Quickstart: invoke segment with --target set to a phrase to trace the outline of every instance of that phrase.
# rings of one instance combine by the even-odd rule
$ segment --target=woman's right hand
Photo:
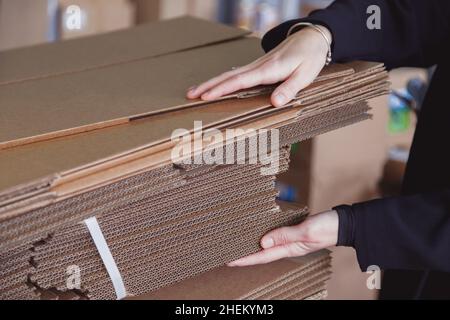
[[[225,95],[241,90],[261,85],[268,85],[283,82],[274,92],[271,99],[272,103],[275,107],[280,107],[285,105],[295,98],[299,91],[310,85],[319,74],[325,65],[328,51],[328,45],[322,35],[315,29],[307,27],[290,36],[276,48],[261,58],[246,66],[227,72],[193,88],[188,91],[187,98],[194,99],[200,98],[207,101],[215,100]],[[324,27],[320,27],[325,33],[329,39],[333,39],[328,29]]]

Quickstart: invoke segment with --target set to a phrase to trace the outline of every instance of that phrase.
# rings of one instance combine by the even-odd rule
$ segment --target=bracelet
[[[322,35],[326,42],[328,46],[328,51],[325,65],[327,66],[332,62],[332,58],[331,41],[327,36],[323,30],[316,25],[313,24],[308,22],[299,22],[301,23],[294,24],[289,30],[287,34],[287,38],[293,34],[294,30],[300,26],[310,27],[317,31]]]

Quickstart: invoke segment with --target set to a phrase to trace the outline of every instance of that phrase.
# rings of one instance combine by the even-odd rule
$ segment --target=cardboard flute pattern
[[[386,72],[380,63],[360,62],[327,66],[314,83],[300,93],[287,107],[274,109],[268,96],[274,87],[259,87],[233,94],[214,102],[190,101],[185,98],[185,89],[238,65],[244,65],[263,55],[258,39],[251,37],[244,31],[191,18],[184,17],[102,35],[8,51],[0,52],[0,171],[0,299],[296,299],[320,299],[326,296],[326,281],[330,275],[330,257],[327,251],[299,259],[281,261],[273,264],[240,270],[223,267],[227,263],[260,250],[259,241],[265,233],[275,228],[301,222],[309,213],[304,205],[278,202],[275,177],[289,168],[290,145],[371,118],[368,100],[386,94],[389,89]],[[201,121],[204,130],[213,129],[224,132],[228,129],[278,130],[277,159],[278,169],[261,175],[262,163],[251,161],[239,164],[172,163],[171,156],[174,145],[170,135],[181,127],[188,134],[195,134],[194,123]],[[241,136],[245,144],[239,155],[250,161],[254,140]],[[192,149],[192,157],[205,154],[207,150]],[[238,142],[233,139],[221,145],[225,149]]]

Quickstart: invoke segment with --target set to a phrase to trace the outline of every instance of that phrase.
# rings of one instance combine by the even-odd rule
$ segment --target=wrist
[[[331,59],[332,35],[328,28],[324,27],[320,25],[314,25],[310,23],[299,23],[298,26],[294,25],[289,31],[288,35],[299,40],[297,41],[305,41],[307,42],[311,52],[315,57],[324,57],[326,65],[330,64],[332,59]],[[296,27],[301,28],[296,32]]]
[[[307,234],[307,238],[314,242],[321,243],[324,248],[329,247],[336,246],[338,242],[339,222],[339,217],[337,211],[332,210],[316,215],[312,216],[305,221],[305,226]]]

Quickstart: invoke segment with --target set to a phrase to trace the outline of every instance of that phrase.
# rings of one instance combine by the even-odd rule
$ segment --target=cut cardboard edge
[[[331,130],[337,129],[343,126],[349,125],[360,121],[368,119],[368,117],[366,116],[357,116],[353,118],[351,118],[355,120],[347,121],[344,123],[337,125],[333,125],[332,124],[331,129],[325,129],[319,130],[319,134],[327,132]],[[20,212],[17,212],[17,216],[18,215],[22,213],[27,212],[24,208],[21,208],[25,210],[20,210]]]
[[[255,108],[250,112],[245,114],[247,116],[242,117],[244,114],[234,117],[230,117],[222,120],[218,122],[212,123],[203,129],[215,128],[220,129],[225,125],[229,126],[238,123],[246,121],[247,119],[251,119],[255,118],[272,113],[276,113],[281,110],[289,108],[292,106],[297,104],[297,100],[295,100],[291,102],[291,104],[286,106],[282,108],[272,108],[270,104],[263,105],[259,108]],[[167,139],[163,139],[165,140],[156,141],[134,149],[109,157],[103,159],[96,162],[67,171],[62,174],[64,176],[71,174],[73,174],[77,171],[84,170],[88,168],[111,160],[116,159],[134,152],[152,147],[159,148],[157,147],[165,148],[169,148],[173,146]],[[193,133],[192,129],[190,133]]]
[[[100,165],[91,169],[81,171],[66,175],[62,174],[59,179],[53,180],[51,193],[55,195],[55,200],[60,197],[63,199],[92,189],[97,187],[136,173],[145,170],[155,169],[168,163],[166,159],[170,159],[170,151],[165,148],[150,148],[150,151],[146,150],[140,151],[130,157],[121,157],[104,165]],[[298,108],[286,109],[275,110],[277,113],[273,115],[268,115],[257,121],[250,121],[250,124],[244,125],[241,129],[255,128],[255,124],[257,128],[272,127],[298,117]],[[354,98],[349,101],[343,100],[337,105],[344,105],[353,101],[365,100],[386,92],[381,90],[380,92],[367,94]],[[120,175],[113,179],[111,178],[120,171]],[[147,165],[152,162],[152,165]]]
[[[187,292],[191,286],[195,285],[197,287],[196,294],[200,296],[205,295],[200,292],[203,288],[196,285],[211,278],[215,281],[215,285],[219,285],[222,279],[227,279],[233,283],[240,283],[239,278],[249,272],[261,275],[261,279],[254,278],[252,284],[246,288],[241,288],[231,295],[237,300],[242,300],[255,294],[270,289],[270,285],[276,285],[290,276],[300,274],[308,267],[320,262],[322,260],[326,261],[329,254],[326,250],[315,254],[310,255],[300,258],[301,260],[286,259],[271,263],[271,264],[240,268],[219,267],[196,276],[149,293],[136,297],[130,297],[130,299],[172,299],[176,298],[189,299]],[[208,288],[208,292],[214,289],[209,282],[204,285]],[[212,300],[217,297],[211,297]]]
[[[120,167],[122,168],[121,173],[131,174],[131,172],[125,168],[131,165],[135,169],[134,165],[140,163],[153,163],[149,166],[145,164],[142,170],[154,169],[155,168],[169,163],[167,159],[170,159],[171,150],[163,149],[155,153],[152,152],[144,156],[144,158],[134,155],[131,157],[130,161],[121,158],[114,164],[108,163],[106,167],[102,167],[96,168],[83,178],[83,174],[79,172],[77,174],[77,181],[71,179],[70,175],[56,182],[54,186],[57,193],[66,194],[65,190],[72,184],[72,186],[80,185],[86,185],[86,178],[91,179],[94,175],[101,174],[100,171],[106,175],[108,175],[112,172],[116,171]],[[239,127],[244,130],[249,129],[253,129],[270,128],[275,127],[279,124],[292,119],[298,117],[298,108],[289,108],[279,110],[276,114],[264,116],[263,118],[255,121],[248,122]],[[339,103],[341,106],[363,100],[367,97],[371,97],[374,95],[370,94],[356,97],[348,101],[344,100]],[[193,150],[195,155],[203,150]]]
[[[46,181],[54,186],[57,186],[61,183],[71,182],[69,177],[75,179],[89,173],[89,167],[93,166],[93,173],[101,168],[94,168],[102,163],[107,163],[107,167],[114,164],[108,162],[115,159],[119,161],[119,164],[124,161],[125,156],[129,159],[133,159],[133,157],[129,158],[129,154],[136,152],[140,154],[135,156],[139,158],[146,155],[140,152],[147,148],[151,148],[151,153],[162,151],[165,148],[170,148],[170,145],[162,146],[164,145],[156,146],[151,144],[132,150],[126,152],[109,158],[103,159],[95,163],[70,170],[61,174],[53,175],[46,179],[44,178],[39,180],[36,184],[32,183],[25,185],[20,185],[4,191],[0,193],[0,200],[10,199],[11,202],[15,194],[19,197],[16,199],[22,199],[22,196],[26,197],[30,195],[23,196],[19,193],[27,194],[21,189],[25,188],[28,189],[32,186],[38,189],[42,184],[42,180]],[[287,108],[286,109],[280,108],[281,109],[270,108],[270,106],[261,107],[262,112],[249,113],[248,117],[244,117],[235,121],[224,121],[224,125],[232,125],[236,123],[245,123],[246,120],[252,120],[253,118],[257,118],[263,115],[270,115],[271,113],[275,114],[285,112]],[[386,93],[386,90],[380,90],[373,93],[374,94],[361,95],[359,99],[368,99],[374,96]],[[7,202],[0,201],[0,202],[7,205]],[[298,113],[297,118],[301,115]],[[340,103],[337,104],[339,107]]]

